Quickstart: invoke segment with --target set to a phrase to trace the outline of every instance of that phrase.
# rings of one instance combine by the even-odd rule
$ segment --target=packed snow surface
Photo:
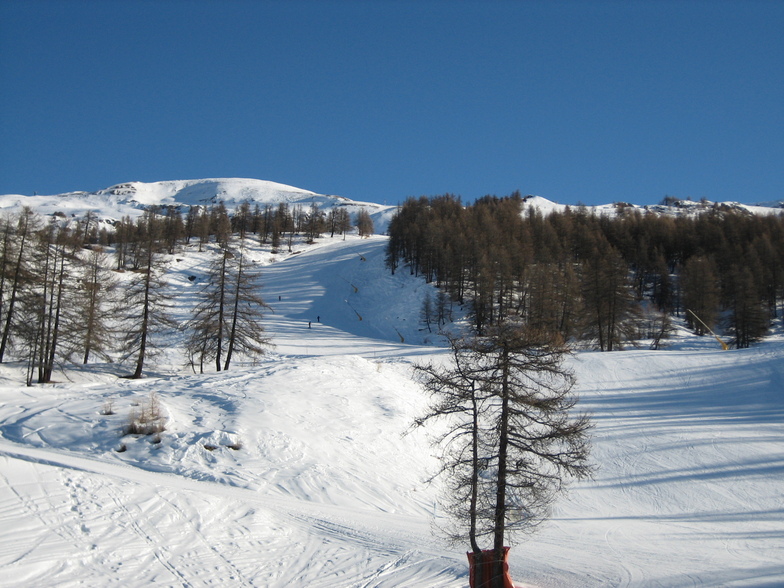
[[[53,385],[24,387],[24,364],[0,364],[0,586],[84,586],[455,587],[467,586],[466,546],[447,546],[439,535],[438,483],[427,483],[437,464],[426,432],[409,427],[428,402],[412,377],[412,364],[446,359],[443,341],[418,324],[419,308],[430,286],[402,269],[392,276],[383,267],[385,238],[334,238],[278,256],[258,249],[252,255],[262,267],[263,293],[272,308],[265,321],[275,348],[257,363],[237,363],[227,372],[198,375],[185,366],[178,336],[144,380],[120,379],[123,368],[114,364],[67,368]],[[784,341],[776,336],[749,350],[720,351],[714,341],[680,331],[665,351],[632,350],[612,353],[578,352],[568,360],[579,381],[580,408],[594,415],[593,459],[598,468],[593,480],[574,484],[539,532],[511,548],[511,574],[519,586],[556,587],[613,586],[784,586]],[[184,320],[207,259],[194,249],[170,258],[172,287],[180,289],[180,320]],[[159,442],[120,434],[130,411],[147,402],[155,395],[168,422]]]

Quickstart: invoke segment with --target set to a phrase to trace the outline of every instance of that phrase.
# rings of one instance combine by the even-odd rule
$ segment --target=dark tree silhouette
[[[454,538],[468,537],[476,560],[482,560],[485,551],[480,548],[480,540],[492,540],[492,557],[495,570],[493,586],[502,586],[505,541],[516,534],[533,531],[547,516],[548,507],[569,478],[582,478],[590,475],[591,467],[588,462],[590,421],[586,415],[570,415],[578,399],[570,393],[574,382],[572,374],[562,365],[568,351],[559,338],[551,333],[527,328],[519,324],[505,323],[488,329],[486,336],[452,341],[453,366],[445,367],[430,365],[419,368],[425,387],[435,399],[430,412],[417,422],[421,424],[435,418],[447,418],[450,426],[440,440],[447,446],[441,472],[447,479],[446,510],[456,517],[460,531],[450,534]]]
[[[240,239],[240,244],[236,252],[221,247],[217,258],[210,266],[207,283],[201,293],[201,301],[194,310],[194,315],[189,325],[191,334],[187,344],[187,351],[192,367],[198,364],[200,373],[206,361],[215,361],[216,371],[228,370],[235,351],[252,356],[261,355],[270,343],[265,336],[262,322],[263,312],[268,306],[258,294],[258,275],[247,268],[244,249],[244,240]]]
[[[122,303],[125,309],[123,313],[125,328],[123,339],[124,358],[136,356],[135,369],[130,378],[141,378],[147,357],[157,349],[156,337],[176,326],[168,313],[171,297],[166,290],[166,285],[163,275],[164,268],[160,256],[160,226],[152,211],[146,211],[137,223],[138,233],[144,237],[138,242],[140,266],[127,288]]]
[[[107,269],[108,257],[101,247],[90,250],[86,257],[81,263],[81,278],[75,293],[75,309],[80,318],[81,328],[73,330],[74,349],[78,350],[83,364],[87,364],[92,355],[96,355],[104,359],[108,359],[113,339],[110,322],[112,316],[109,297],[115,287],[115,281]]]
[[[16,316],[18,296],[22,288],[31,280],[32,276],[30,265],[30,244],[34,232],[39,226],[39,217],[28,207],[24,207],[17,220],[16,227],[14,232],[15,250],[9,247],[7,242],[3,254],[4,258],[3,271],[3,298],[7,300],[4,310],[4,321],[2,335],[0,342],[0,363],[4,360],[5,354],[13,336],[13,330],[16,325]],[[5,292],[6,288],[9,292],[6,299]]]
[[[367,210],[362,209],[358,212],[356,224],[359,236],[362,237],[370,237],[374,232],[374,223]]]

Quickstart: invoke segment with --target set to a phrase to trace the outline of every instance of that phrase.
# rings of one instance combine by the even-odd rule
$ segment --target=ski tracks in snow
[[[20,511],[19,520],[37,519],[29,534],[40,542],[22,548],[7,540],[0,565],[13,574],[15,586],[105,581],[115,578],[134,579],[131,585],[202,586],[214,585],[281,587],[306,584],[312,588],[342,586],[398,586],[431,578],[427,586],[459,586],[460,562],[438,551],[424,555],[415,547],[428,544],[429,527],[426,521],[277,497],[262,496],[251,490],[159,473],[44,449],[32,448],[0,440],[4,483],[15,492],[13,501],[3,492],[2,512]],[[75,545],[82,556],[79,560],[63,557],[64,552],[73,554]],[[40,559],[50,560],[55,565],[42,572]]]

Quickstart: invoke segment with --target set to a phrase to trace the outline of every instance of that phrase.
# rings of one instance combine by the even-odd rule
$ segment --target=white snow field
[[[442,587],[468,586],[466,546],[447,546],[438,534],[438,486],[426,482],[437,466],[425,431],[406,432],[428,402],[412,378],[412,364],[445,358],[442,339],[421,330],[418,319],[422,298],[431,287],[402,269],[392,276],[383,268],[385,237],[324,239],[289,256],[253,252],[262,269],[263,295],[273,308],[265,322],[276,347],[257,363],[234,363],[228,372],[195,375],[187,366],[177,337],[143,380],[120,379],[128,370],[116,365],[69,366],[53,385],[25,387],[22,363],[0,364],[0,586],[85,586]],[[594,480],[574,484],[539,531],[511,548],[511,574],[519,586],[554,587],[617,586],[784,586],[784,340],[778,335],[749,350],[720,351],[714,340],[679,332],[666,351],[580,352],[568,360],[577,375],[582,409],[594,415],[593,459],[598,467]],[[168,420],[159,444],[146,437],[121,437],[121,429],[134,405],[146,402],[154,393]],[[171,258],[171,285],[180,290],[178,312],[184,322],[199,280],[206,258],[194,250]]]

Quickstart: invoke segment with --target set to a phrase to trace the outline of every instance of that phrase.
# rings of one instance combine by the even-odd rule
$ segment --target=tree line
[[[188,244],[195,240],[199,245],[199,251],[212,240],[224,241],[228,235],[236,234],[243,239],[249,234],[255,236],[262,245],[270,245],[274,253],[285,246],[290,252],[295,237],[304,236],[309,243],[326,233],[344,236],[356,226],[360,236],[370,236],[374,231],[373,221],[366,210],[359,210],[354,223],[346,207],[335,207],[325,213],[315,201],[307,209],[299,204],[292,206],[284,202],[277,205],[254,203],[243,201],[231,215],[222,201],[210,207],[190,206],[184,213],[176,206],[158,207],[157,215],[163,218],[166,247],[172,254],[177,244]],[[111,239],[118,249],[117,260],[119,269],[125,262],[125,253],[133,248],[133,243],[128,243],[126,236],[134,233],[134,221],[129,217],[124,217],[115,227],[112,236],[104,227],[100,235],[93,233],[91,241],[108,244]]]
[[[324,214],[315,202],[306,210],[286,204],[261,206],[243,202],[232,215],[222,202],[210,207],[195,206],[183,211],[174,206],[149,207],[136,219],[127,216],[111,225],[101,222],[93,211],[75,219],[58,212],[45,219],[26,206],[19,214],[7,214],[0,221],[0,363],[10,360],[25,361],[27,384],[52,382],[54,367],[65,362],[83,363],[119,360],[134,365],[129,377],[138,378],[169,333],[184,331],[187,363],[200,373],[212,363],[218,371],[228,369],[235,354],[258,356],[269,345],[261,322],[266,305],[259,293],[258,273],[246,257],[248,239],[271,246],[273,253],[287,244],[290,251],[295,236],[311,241],[326,233],[343,235],[354,227],[347,209],[338,206]],[[197,245],[199,251],[211,250],[215,255],[196,297],[192,315],[185,325],[177,325],[171,316],[172,294],[165,279],[167,258],[189,245]],[[374,226],[366,210],[356,216],[361,235],[371,235]]]
[[[504,198],[487,196],[466,207],[456,195],[408,198],[390,224],[386,263],[393,273],[402,266],[434,283],[458,303],[469,305],[472,322],[478,334],[512,316],[537,329],[558,333],[566,340],[579,341],[609,352],[637,339],[651,339],[656,343],[668,333],[670,315],[682,316],[698,335],[719,328],[730,334],[735,347],[747,347],[765,335],[773,321],[780,316],[784,290],[784,215],[752,215],[720,205],[703,207],[698,214],[664,215],[618,204],[613,215],[597,214],[579,206],[544,215],[534,207],[522,212],[524,199],[516,193]]]

